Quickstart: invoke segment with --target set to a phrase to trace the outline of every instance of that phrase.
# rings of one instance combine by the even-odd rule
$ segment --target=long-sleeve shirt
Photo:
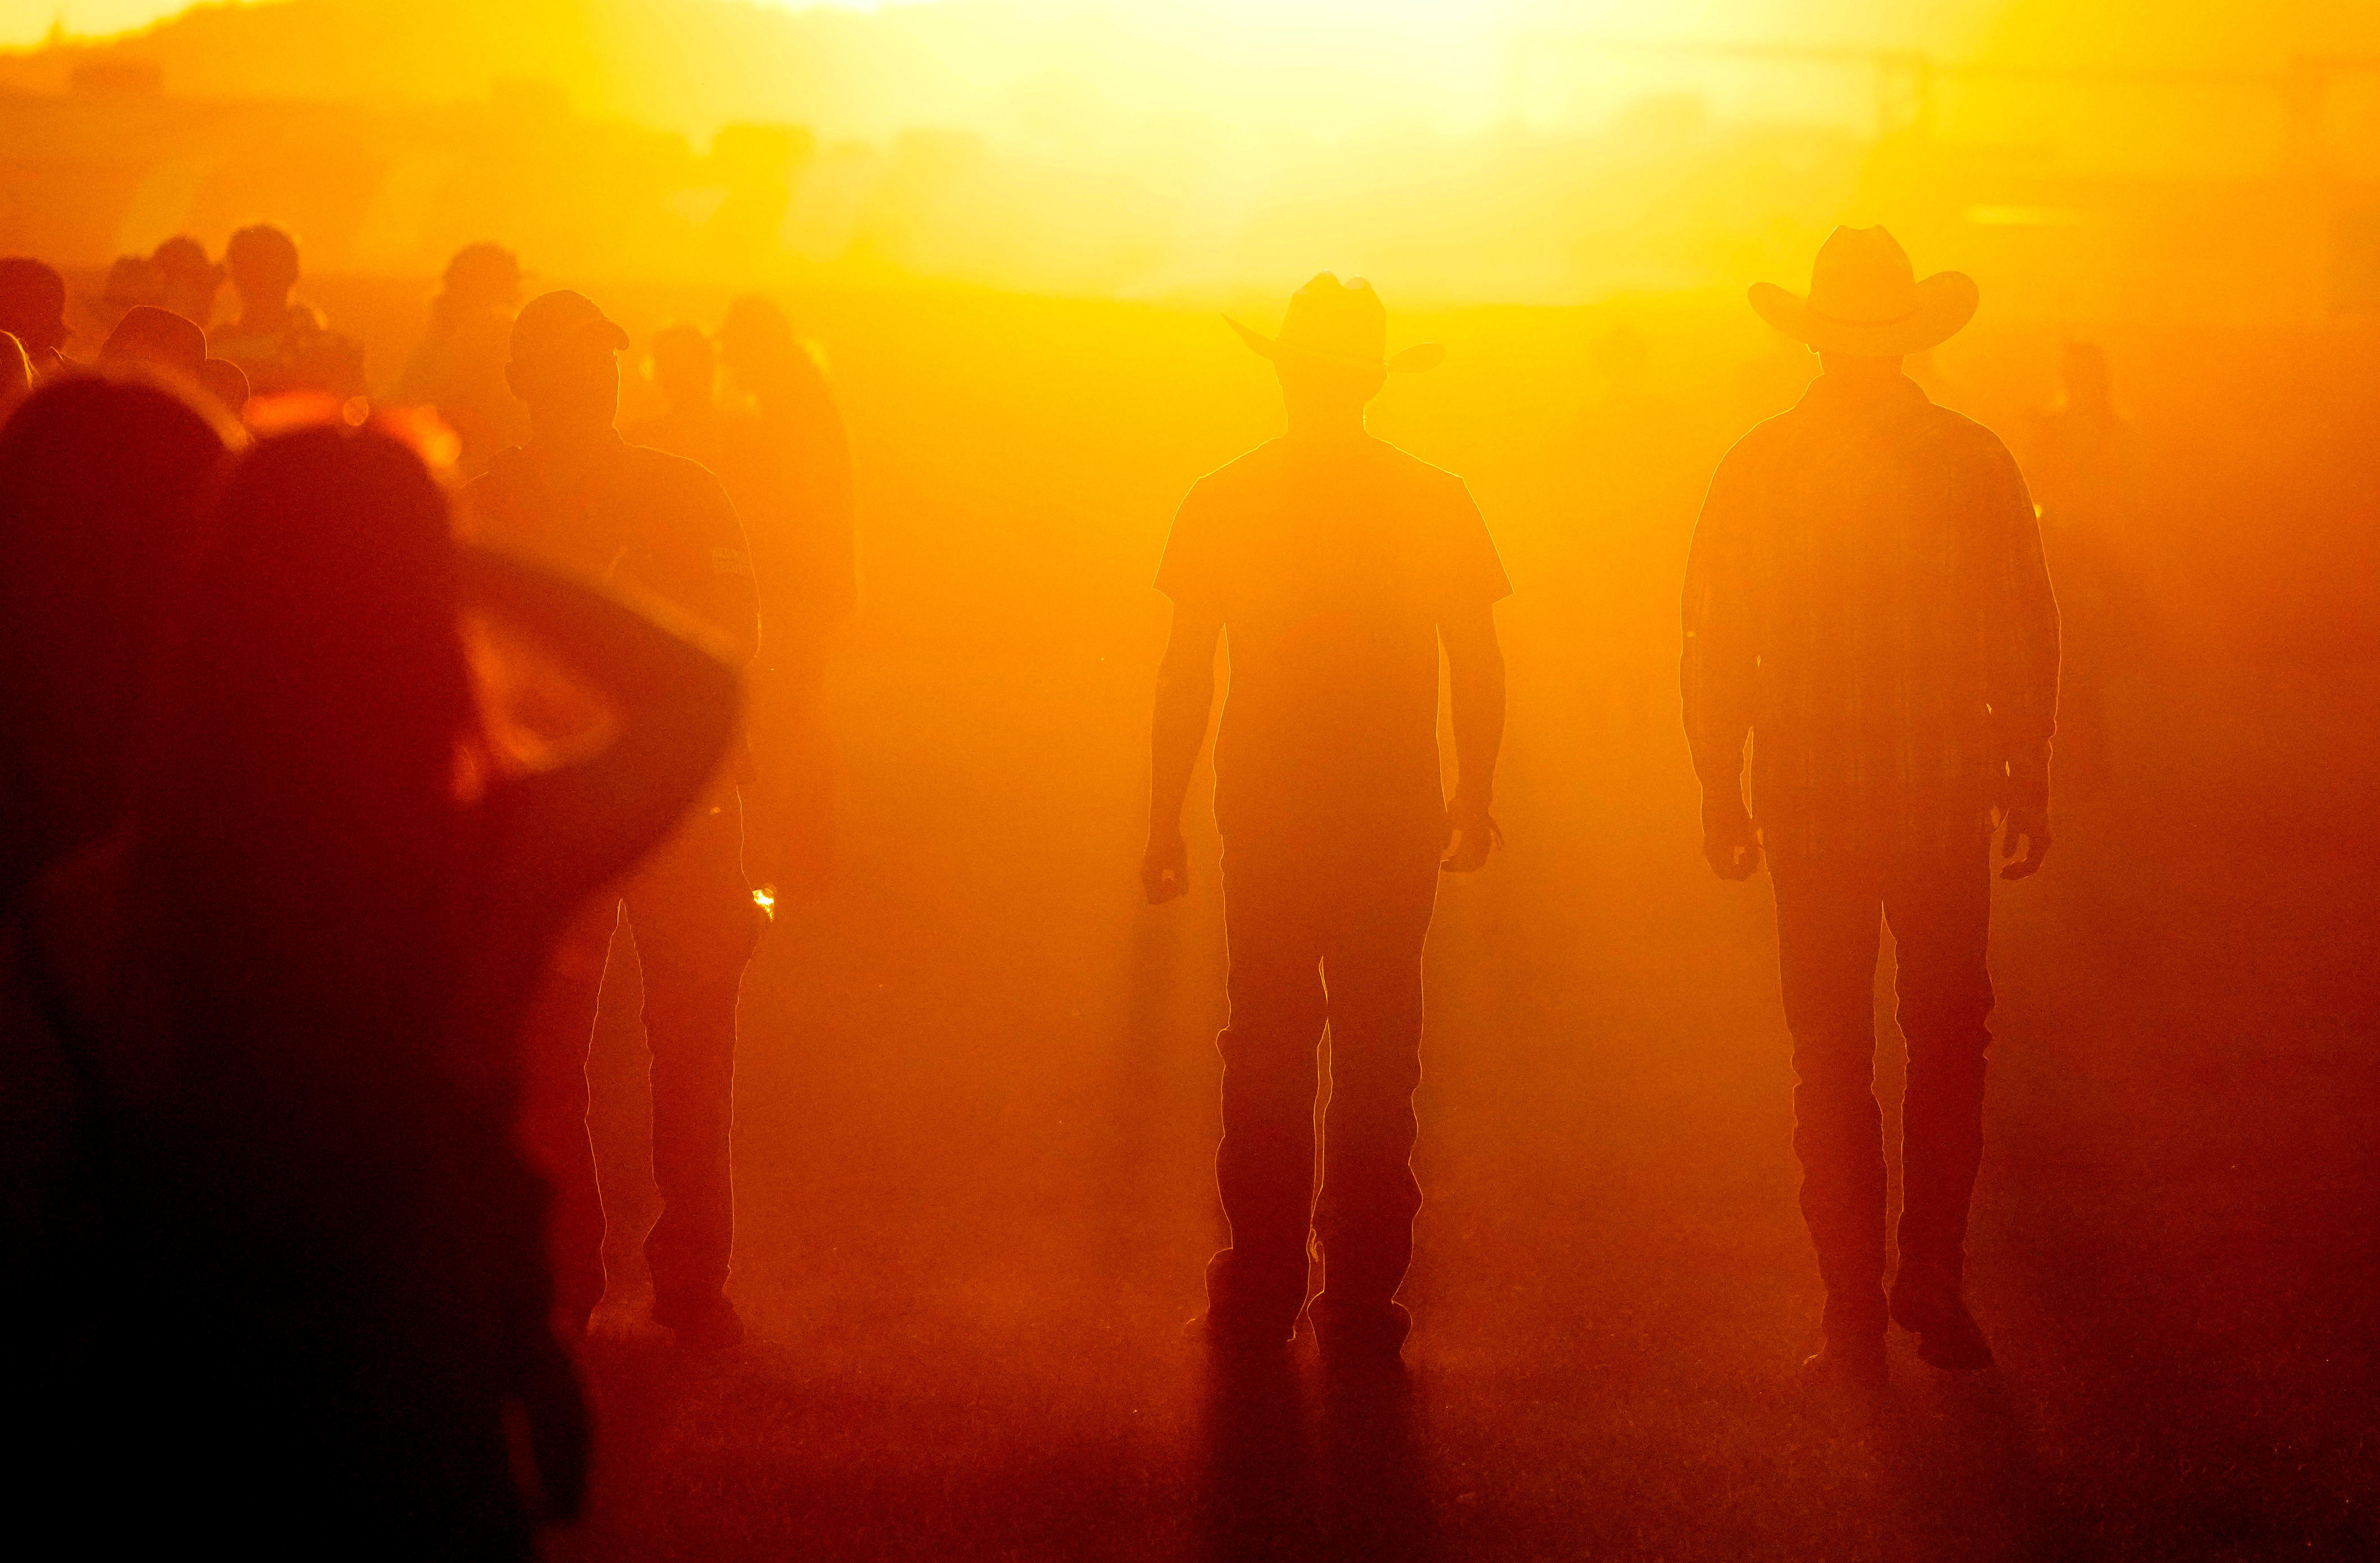
[[[1862,851],[1904,840],[1910,830],[1979,832],[1994,802],[2045,806],[2058,672],[2058,624],[2035,515],[2014,460],[1991,431],[1931,402],[1911,381],[1859,389],[1822,375],[1794,409],[1755,429],[1722,459],[1696,528],[1684,588],[1682,682],[1685,721],[1696,770],[1706,791],[1732,794],[1742,786],[1745,737],[1753,737],[1752,808],[1772,854]]]

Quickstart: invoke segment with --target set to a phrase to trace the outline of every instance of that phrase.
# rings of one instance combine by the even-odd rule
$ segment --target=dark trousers
[[[1232,1324],[1286,1335],[1308,1295],[1308,1231],[1320,1235],[1330,1305],[1385,1314],[1408,1266],[1420,1193],[1410,1169],[1423,1016],[1421,959],[1438,883],[1438,849],[1322,852],[1229,842],[1224,856],[1230,1018],[1221,1035],[1223,1138],[1217,1157],[1218,1182],[1232,1241],[1209,1271],[1210,1308]],[[1314,1202],[1317,1052],[1327,1024],[1330,1041],[1330,1093],[1324,1131],[1324,1180],[1318,1210]]]
[[[1887,1177],[1879,1110],[1874,1093],[1874,983],[1881,918],[1892,927],[1898,952],[1898,1019],[1908,1050],[1902,1143],[1903,1208],[1899,1235],[1902,1266],[1943,1266],[1954,1281],[1960,1273],[1970,1201],[1979,1165],[1988,1018],[1994,1000],[1985,963],[1991,880],[1986,840],[1979,833],[1940,842],[1773,862],[1783,996],[1797,1076],[1795,1148],[1803,1168],[1801,1203],[1828,1295],[1826,1325],[1830,1335],[1878,1334],[1885,1327]]]
[[[604,1216],[588,1118],[587,1060],[609,943],[623,906],[636,940],[644,990],[643,1016],[650,1055],[653,1170],[664,1208],[644,1244],[658,1301],[695,1299],[719,1291],[727,1278],[732,1240],[730,1141],[736,1005],[743,969],[757,941],[761,915],[750,898],[740,864],[741,823],[733,793],[722,802],[708,802],[628,879],[617,894],[600,897],[560,942],[530,1023],[528,1050],[530,1084],[524,1117],[525,1146],[554,1189],[548,1227],[558,1310],[580,1322],[604,1295]]]

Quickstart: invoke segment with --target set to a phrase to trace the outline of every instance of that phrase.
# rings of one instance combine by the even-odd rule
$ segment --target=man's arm
[[[1761,858],[1758,837],[1743,798],[1742,773],[1745,743],[1752,726],[1757,648],[1751,619],[1744,539],[1747,477],[1741,445],[1721,462],[1694,534],[1683,595],[1682,679],[1684,721],[1694,768],[1702,785],[1706,858],[1722,879],[1744,879],[1756,871]]]
[[[1210,607],[1176,604],[1169,641],[1159,671],[1152,724],[1152,772],[1148,838],[1142,868],[1143,888],[1150,904],[1160,904],[1185,894],[1188,887],[1186,845],[1181,830],[1181,817],[1192,775],[1204,743],[1213,707],[1215,655],[1222,626],[1221,613]]]
[[[1485,606],[1442,622],[1439,630],[1448,656],[1452,725],[1458,761],[1458,782],[1448,813],[1456,840],[1440,867],[1451,872],[1472,872],[1483,866],[1500,834],[1491,815],[1494,773],[1504,728],[1506,709],[1505,664],[1494,624],[1492,606]]]
[[[2006,879],[2023,878],[2038,870],[2049,848],[2049,769],[2060,661],[2058,615],[2046,566],[2039,523],[2020,471],[2004,449],[1994,448],[1985,478],[1985,499],[2004,536],[2001,609],[1996,616],[2001,636],[1991,667],[1988,698],[1998,750],[2006,767],[2002,854],[2012,860],[2001,871]]]

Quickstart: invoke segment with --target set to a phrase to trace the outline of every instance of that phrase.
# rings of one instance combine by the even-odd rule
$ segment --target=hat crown
[[[558,290],[539,296],[521,308],[514,321],[510,339],[510,353],[515,361],[544,355],[572,343],[582,334],[601,339],[615,350],[627,346],[626,335],[591,300],[575,291]]]
[[[1861,229],[1839,226],[1830,235],[1815,260],[1808,302],[1812,311],[1835,321],[1852,324],[1880,324],[1899,321],[1915,313],[1920,304],[1913,267],[1906,252],[1882,226]]]
[[[1385,357],[1387,333],[1386,309],[1368,281],[1358,276],[1342,285],[1334,273],[1324,272],[1312,279],[1291,298],[1279,340],[1283,346],[1340,358],[1378,362]]]

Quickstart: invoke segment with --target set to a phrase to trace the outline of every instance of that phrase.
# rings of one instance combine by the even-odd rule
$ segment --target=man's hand
[[[1162,904],[1185,895],[1188,889],[1187,854],[1186,843],[1179,827],[1152,826],[1140,873],[1146,899],[1150,905]]]
[[[2046,806],[2031,805],[2010,806],[2003,815],[2001,848],[2003,858],[2011,859],[2001,870],[2003,879],[2015,880],[2029,877],[2038,870],[2052,843]],[[2025,843],[2020,856],[2020,841]]]
[[[1451,842],[1450,850],[1439,865],[1443,873],[1472,873],[1483,867],[1494,848],[1502,844],[1502,834],[1485,802],[1470,798],[1459,787],[1454,800],[1447,809]]]
[[[1761,847],[1756,829],[1741,797],[1716,796],[1706,792],[1703,802],[1704,854],[1716,874],[1724,880],[1738,881],[1750,878],[1761,865]]]

